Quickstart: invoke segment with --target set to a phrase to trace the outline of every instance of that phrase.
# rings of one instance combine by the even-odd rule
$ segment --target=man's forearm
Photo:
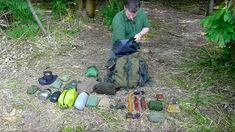
[[[141,36],[142,37],[149,32],[149,28],[143,28],[139,33]]]

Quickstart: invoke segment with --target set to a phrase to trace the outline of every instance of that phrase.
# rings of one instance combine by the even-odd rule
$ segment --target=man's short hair
[[[124,4],[125,8],[129,10],[128,11],[132,13],[136,13],[139,7],[140,7],[140,3],[139,0],[126,0]]]

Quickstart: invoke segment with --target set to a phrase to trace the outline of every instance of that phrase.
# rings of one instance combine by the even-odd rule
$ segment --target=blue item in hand
[[[127,55],[138,51],[137,46],[137,42],[136,44],[135,38],[130,38],[132,39],[128,39],[120,40],[117,41],[113,44],[112,49],[113,53],[118,56],[119,55]]]

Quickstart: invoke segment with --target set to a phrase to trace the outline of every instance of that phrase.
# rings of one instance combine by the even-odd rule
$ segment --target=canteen
[[[87,94],[89,93],[83,92],[80,94],[79,94],[76,100],[74,105],[76,109],[77,108],[79,110],[83,110],[85,106],[89,95]]]

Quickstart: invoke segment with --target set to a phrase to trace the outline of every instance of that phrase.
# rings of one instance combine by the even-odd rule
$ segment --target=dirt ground
[[[186,131],[185,123],[191,120],[190,116],[183,112],[175,114],[167,113],[165,106],[163,112],[166,116],[166,122],[159,124],[150,123],[147,118],[150,110],[140,111],[142,117],[137,120],[127,120],[125,117],[127,110],[104,110],[96,108],[85,108],[82,112],[74,108],[62,110],[57,104],[52,103],[48,100],[43,102],[33,95],[27,95],[26,92],[27,87],[33,84],[38,85],[37,79],[42,76],[44,70],[47,69],[60,76],[67,74],[73,79],[83,81],[88,79],[84,74],[87,66],[94,63],[100,71],[100,77],[103,78],[106,72],[104,65],[108,57],[111,40],[111,31],[96,19],[95,24],[79,22],[78,25],[81,30],[77,35],[70,36],[53,33],[46,37],[39,37],[33,40],[25,40],[15,41],[7,39],[4,35],[1,36],[0,53],[0,99],[0,131],[59,131],[63,128],[69,126],[74,128],[79,126],[88,131]],[[142,44],[141,53],[148,63],[151,77],[151,81],[146,86],[142,88],[145,92],[145,96],[147,100],[153,99],[157,93],[163,93],[166,98],[166,104],[173,98],[181,99],[188,94],[178,87],[169,85],[161,78],[163,74],[171,73],[170,65],[180,62],[182,53],[188,48],[198,46],[206,43],[202,35],[202,30],[199,21],[203,16],[175,10],[168,7],[167,8],[157,2],[153,4],[146,2],[143,6],[149,17],[151,25],[151,32],[146,40]],[[110,99],[115,100],[121,99],[121,101],[127,104],[127,96],[124,90],[118,92],[116,96],[109,96]]]

